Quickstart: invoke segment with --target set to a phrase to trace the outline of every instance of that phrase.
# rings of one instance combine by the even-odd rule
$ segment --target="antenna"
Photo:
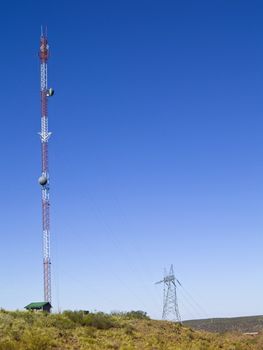
[[[50,88],[48,90],[47,81],[47,63],[49,55],[49,49],[47,37],[47,28],[44,33],[41,25],[40,47],[39,51],[40,67],[40,86],[41,108],[41,132],[39,133],[41,141],[41,161],[42,165],[41,174],[38,181],[41,186],[42,200],[42,223],[43,245],[43,262],[44,284],[44,301],[51,303],[51,269],[50,246],[50,208],[49,191],[50,185],[48,161],[48,141],[52,133],[48,131],[48,97],[54,95],[54,90]]]
[[[174,276],[173,265],[171,265],[170,270],[168,275],[165,271],[163,280],[157,282],[154,284],[159,284],[163,283],[163,308],[162,319],[165,320],[170,320],[181,323],[181,317],[179,311],[177,298],[176,287],[176,283],[181,284]]]

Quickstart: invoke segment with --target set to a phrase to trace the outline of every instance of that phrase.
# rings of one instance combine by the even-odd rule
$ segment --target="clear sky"
[[[210,316],[214,317],[263,314],[263,234],[263,140],[263,1],[221,0],[207,1],[169,0],[45,1],[3,1],[0,6],[1,52],[1,197],[0,206],[1,258],[0,271],[1,281],[0,306],[9,309],[22,309],[28,302],[43,300],[42,273],[41,194],[37,180],[40,173],[40,119],[38,47],[41,24],[47,24],[51,51],[49,66],[49,83],[55,90],[55,96],[49,100],[50,129],[53,133],[50,142],[51,209],[53,292],[53,309],[123,310],[140,309],[159,319],[162,311],[162,287],[153,284],[163,277],[163,269],[173,263],[176,276],[203,309],[193,307],[182,290],[178,290],[180,311],[184,319]]]

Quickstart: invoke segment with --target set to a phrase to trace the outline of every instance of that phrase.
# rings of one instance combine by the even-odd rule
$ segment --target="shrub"
[[[116,324],[113,320],[111,316],[106,314],[102,312],[94,313],[85,313],[82,311],[66,311],[62,313],[65,316],[76,325],[85,326],[90,326],[99,329],[108,329],[113,327],[117,325]]]
[[[71,318],[61,314],[60,315],[56,314],[51,314],[50,316],[49,314],[50,320],[50,325],[60,330],[64,330],[73,329],[76,327],[75,323]]]
[[[146,312],[139,310],[135,311],[125,312],[120,312],[116,311],[111,313],[112,316],[121,317],[121,318],[130,319],[143,319],[150,320],[150,318],[147,314]]]
[[[62,315],[66,316],[66,317],[74,323],[78,325],[82,325],[83,324],[83,320],[84,314],[82,311],[73,311],[67,310],[65,311],[64,311]]]
[[[91,313],[84,316],[83,321],[83,325],[87,326],[91,326],[98,329],[108,329],[116,326],[116,324],[113,320],[111,316],[103,313],[101,312],[97,313]]]
[[[134,327],[132,325],[128,324],[129,325],[126,325],[124,329],[125,333],[125,334],[130,336],[133,335],[134,331]]]
[[[131,311],[126,313],[126,317],[129,319],[149,319],[147,320],[151,319],[148,317],[146,312],[139,310],[137,311]]]
[[[56,341],[54,339],[54,335],[52,332],[48,332],[47,329],[43,329],[35,328],[30,330],[28,330],[24,333],[21,339],[21,347],[22,349],[31,350],[49,350],[53,349],[56,345]]]
[[[8,340],[1,340],[0,343],[0,350],[17,350],[18,348],[16,342],[15,342],[11,340],[7,339]]]

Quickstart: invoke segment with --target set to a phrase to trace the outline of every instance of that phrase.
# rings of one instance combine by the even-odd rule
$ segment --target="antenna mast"
[[[49,56],[49,47],[47,37],[47,27],[44,32],[41,26],[40,47],[39,53],[40,65],[40,86],[41,108],[41,132],[39,133],[41,142],[42,171],[38,181],[41,186],[42,198],[42,221],[43,243],[43,262],[44,284],[44,301],[51,303],[51,269],[50,246],[50,211],[49,188],[49,180],[48,157],[48,141],[51,134],[48,130],[48,97],[54,95],[54,90],[47,87],[47,64]]]
[[[169,274],[165,273],[163,280],[159,281],[154,284],[159,284],[163,283],[163,308],[162,319],[164,320],[168,320],[170,319],[177,322],[181,322],[181,317],[179,311],[177,298],[176,287],[176,282],[180,285],[182,284],[175,278],[173,269],[173,265],[171,265]]]

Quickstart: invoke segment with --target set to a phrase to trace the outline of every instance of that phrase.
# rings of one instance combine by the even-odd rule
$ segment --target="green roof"
[[[49,304],[51,306],[49,302],[33,302],[28,305],[24,307],[29,310],[32,309],[40,309],[44,307],[45,305]]]

